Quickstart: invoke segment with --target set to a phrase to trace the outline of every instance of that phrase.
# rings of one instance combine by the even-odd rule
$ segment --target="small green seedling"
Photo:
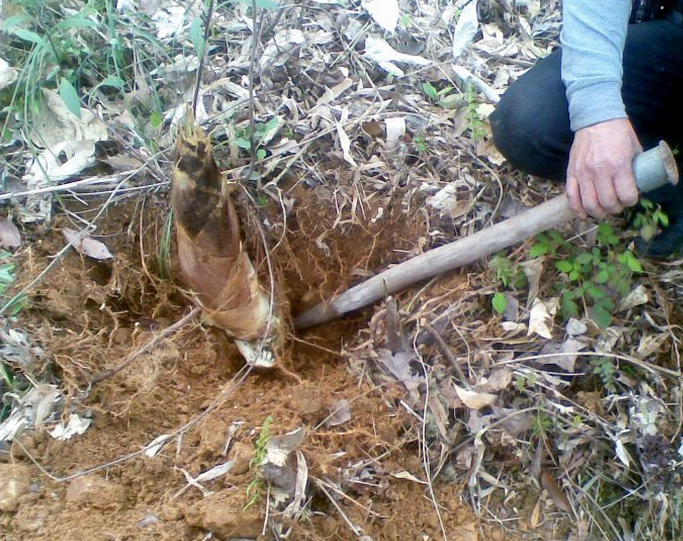
[[[640,237],[649,242],[657,233],[659,229],[668,227],[669,223],[669,219],[667,215],[659,206],[655,206],[652,202],[646,199],[640,199],[640,205],[642,211],[637,212],[633,222],[633,227],[638,230]]]
[[[273,416],[268,416],[263,423],[259,437],[256,442],[253,456],[249,463],[249,468],[253,470],[257,470],[253,479],[248,486],[246,493],[249,500],[244,508],[244,512],[257,503],[262,496],[264,485],[264,480],[259,470],[265,460],[267,451],[266,447],[271,435],[271,426],[274,420]]]
[[[547,255],[556,259],[555,268],[565,276],[565,281],[559,281],[554,289],[561,299],[561,312],[564,318],[580,317],[582,310],[602,328],[608,327],[611,323],[613,314],[617,306],[617,299],[625,296],[631,291],[632,275],[644,272],[642,265],[633,252],[620,249],[620,240],[611,225],[603,223],[598,226],[595,246],[589,249],[583,249],[564,240],[557,232],[553,231],[538,236],[530,251],[531,258]]]

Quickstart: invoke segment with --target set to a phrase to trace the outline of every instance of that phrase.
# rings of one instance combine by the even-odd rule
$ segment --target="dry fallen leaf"
[[[512,438],[517,438],[532,428],[533,420],[533,416],[528,412],[526,412],[509,408],[501,408],[493,406],[492,410],[497,420],[497,425],[507,431]]]
[[[553,354],[553,356],[546,358],[539,358],[534,361],[544,365],[554,365],[559,367],[568,372],[573,372],[575,363],[578,356],[578,352],[586,348],[586,344],[572,338],[568,338],[563,343],[548,343],[541,349],[541,354]]]
[[[0,247],[5,248],[16,248],[20,246],[22,241],[20,233],[18,229],[13,222],[0,216]]]
[[[18,70],[10,66],[4,59],[0,58],[0,90],[9,86],[15,82],[18,76]]]
[[[617,456],[622,463],[628,468],[630,467],[630,457],[625,447],[624,443],[620,439],[616,439],[615,444],[615,451]]]
[[[399,8],[397,0],[363,0],[362,5],[369,13],[375,22],[381,27],[389,32],[393,32],[395,30],[399,17]]]
[[[570,502],[562,489],[551,475],[547,471],[543,471],[541,477],[541,485],[547,492],[557,507],[562,510],[568,513],[572,513],[573,510]]]
[[[65,228],[63,231],[64,236],[69,243],[71,243],[76,250],[83,255],[98,260],[112,259],[114,257],[104,243],[96,240],[87,235],[83,235],[79,237],[80,233],[74,229]]]
[[[665,343],[669,336],[669,333],[659,333],[661,334],[645,335],[640,338],[639,345],[636,352],[636,355],[639,359],[643,359],[654,353]]]
[[[512,371],[508,368],[505,367],[493,370],[487,380],[481,385],[477,386],[477,390],[488,392],[497,392],[506,389],[512,381]]]
[[[467,4],[461,12],[458,18],[453,34],[454,36],[452,46],[453,61],[457,60],[460,56],[469,46],[472,42],[478,30],[477,4],[477,0],[473,0]]]
[[[650,300],[648,292],[644,285],[640,284],[627,295],[621,302],[619,307],[619,311],[626,311],[640,305],[646,304]]]
[[[559,300],[554,297],[546,301],[535,298],[530,312],[529,325],[527,335],[530,336],[534,333],[546,339],[552,339],[552,335],[551,330],[553,326],[554,317],[559,307]]]
[[[477,410],[487,406],[491,406],[497,399],[497,395],[489,393],[472,391],[463,388],[456,385],[454,385],[457,393],[459,397],[468,408]]]
[[[532,306],[531,305],[538,293],[540,285],[540,281],[543,271],[545,257],[540,257],[523,262],[520,266],[526,277],[529,285],[529,290],[526,307]]]
[[[431,65],[431,61],[419,56],[404,54],[397,51],[392,47],[382,38],[371,36],[367,36],[365,43],[365,52],[363,56],[378,63],[381,68],[395,76],[400,77],[405,75],[404,71],[394,64],[396,62],[415,65]]]
[[[349,421],[352,417],[350,406],[348,400],[344,399],[341,399],[334,402],[330,408],[331,412],[325,423],[326,427],[332,427],[341,425]]]

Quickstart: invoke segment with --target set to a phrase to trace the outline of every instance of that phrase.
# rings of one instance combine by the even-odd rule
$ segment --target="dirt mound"
[[[20,316],[23,325],[48,345],[52,358],[49,378],[61,384],[71,397],[64,406],[64,415],[74,412],[93,420],[87,432],[64,443],[43,432],[26,435],[12,446],[12,461],[29,467],[29,489],[16,496],[15,507],[0,515],[4,539],[206,539],[209,531],[218,539],[271,539],[272,525],[283,518],[267,512],[268,488],[260,484],[253,461],[265,423],[275,436],[303,426],[307,434],[300,449],[308,465],[310,499],[301,520],[284,524],[290,539],[355,539],[364,534],[376,540],[443,538],[442,527],[433,506],[438,502],[443,528],[451,539],[478,540],[478,527],[470,512],[460,503],[457,486],[435,486],[433,496],[426,483],[412,417],[400,404],[404,391],[397,386],[377,386],[350,370],[341,347],[358,329],[354,321],[338,321],[290,340],[285,370],[253,373],[239,381],[244,365],[234,345],[219,331],[196,324],[186,326],[120,372],[92,387],[86,400],[81,400],[93,377],[114,366],[184,314],[188,303],[181,291],[158,276],[158,224],[163,223],[163,206],[147,206],[152,209],[140,223],[130,207],[115,208],[103,223],[104,238],[117,259],[112,263],[93,262],[72,252],[36,292]],[[293,227],[292,243],[280,251],[290,256],[282,271],[293,306],[301,307],[315,300],[307,296],[316,276],[326,277],[324,291],[335,291],[368,271],[391,262],[393,255],[387,246],[408,246],[415,240],[397,220],[354,224],[321,238],[333,218],[300,203]],[[229,461],[231,466],[227,474],[193,485],[188,480]],[[156,437],[174,435],[153,457],[143,452]],[[56,231],[40,245],[48,254],[63,241]],[[341,252],[355,254],[350,265],[342,263]],[[343,403],[345,414],[330,422]],[[385,245],[374,242],[381,230]]]

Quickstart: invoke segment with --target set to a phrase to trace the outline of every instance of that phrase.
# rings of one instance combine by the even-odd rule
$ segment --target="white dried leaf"
[[[284,29],[279,31],[269,41],[265,47],[259,61],[261,69],[283,66],[286,63],[299,51],[301,46],[306,43],[306,38],[302,31],[298,29]]]
[[[346,162],[350,165],[354,167],[358,167],[351,153],[351,143],[350,139],[348,135],[344,129],[341,123],[337,123],[336,126],[337,134],[344,158]]]
[[[552,335],[551,331],[553,326],[554,317],[559,307],[559,301],[555,296],[547,301],[543,301],[537,298],[533,302],[530,313],[529,324],[527,336],[535,334],[547,339],[552,339]]]
[[[81,108],[81,114],[80,119],[70,112],[58,92],[43,88],[42,93],[46,107],[41,108],[40,115],[36,120],[30,135],[32,142],[39,148],[44,148],[48,149],[60,143],[67,141],[102,141],[108,139],[108,132],[107,125],[89,109]]]
[[[626,311],[635,307],[641,305],[648,303],[650,299],[649,294],[647,290],[643,284],[640,284],[634,289],[624,298],[620,304],[619,309],[621,311]]]
[[[275,437],[271,437],[266,445],[266,461],[280,467],[284,467],[290,454],[298,449],[303,442],[306,434],[306,430],[303,426],[284,435]]]
[[[462,388],[457,385],[454,385],[458,396],[468,408],[477,410],[487,406],[491,406],[497,399],[497,395],[483,392],[478,392]]]
[[[527,331],[527,327],[524,323],[512,321],[502,321],[500,324],[502,329],[507,333],[516,334],[522,333]]]
[[[114,257],[104,243],[96,240],[87,235],[82,235],[77,231],[66,227],[63,231],[64,236],[69,243],[71,243],[76,250],[83,255],[98,260],[112,259]]]
[[[18,75],[18,71],[14,68],[9,65],[4,59],[0,57],[0,90],[1,90],[13,84],[17,79]]]
[[[407,390],[413,392],[419,386],[419,381],[417,377],[413,376],[410,366],[410,362],[414,356],[404,351],[400,351],[393,355],[389,349],[380,349],[378,360],[393,376],[403,383]]]
[[[291,520],[294,517],[300,516],[303,505],[306,499],[306,488],[309,476],[308,475],[308,466],[304,455],[302,451],[296,449],[297,468],[294,492],[294,496],[291,502],[285,509],[283,513],[286,518]]]
[[[80,119],[70,112],[57,92],[46,89],[41,89],[46,107],[41,108],[40,114],[32,125],[29,137],[36,148],[43,149],[37,156],[31,158],[27,166],[27,171],[23,178],[29,191],[56,185],[60,181],[81,173],[85,168],[95,165],[95,142],[108,139],[108,130],[104,122],[89,110],[82,108]],[[24,208],[20,208],[19,213],[20,220],[24,222],[32,222],[40,220],[48,220],[51,214],[52,194],[43,194],[38,193],[27,196]]]
[[[483,80],[472,73],[464,67],[456,64],[453,69],[457,79],[464,85],[470,85],[483,94],[491,103],[498,103],[500,99],[499,93]]]
[[[95,140],[82,140],[80,141],[64,141],[44,151],[29,164],[27,172],[22,178],[30,188],[39,188],[54,185],[75,176],[84,170],[96,164],[95,151]]]
[[[527,299],[527,307],[531,306],[538,293],[540,285],[540,281],[544,267],[545,257],[539,257],[521,263],[521,268],[527,279],[529,285],[528,289],[529,291]]]
[[[477,0],[471,0],[461,12],[454,30],[454,37],[452,45],[452,52],[454,62],[460,56],[473,41],[479,26],[477,15]]]
[[[616,327],[609,327],[603,331],[595,344],[595,351],[599,353],[611,353],[616,345],[622,337],[623,331]]]
[[[71,414],[67,425],[66,426],[62,423],[57,424],[50,434],[53,438],[62,441],[69,440],[72,436],[84,434],[91,424],[91,419],[80,416],[76,414]]]
[[[651,355],[657,351],[667,339],[670,336],[666,333],[647,335],[641,336],[636,354],[639,359],[643,359]]]
[[[566,331],[569,336],[574,337],[584,335],[587,331],[587,325],[580,320],[573,317],[571,317],[566,326]]]
[[[381,27],[389,32],[393,32],[395,30],[399,17],[399,8],[397,0],[364,0],[362,5],[368,12],[376,23]]]
[[[373,36],[367,36],[365,43],[365,52],[363,56],[377,63],[381,68],[395,76],[401,77],[406,74],[394,64],[395,62],[422,66],[431,65],[431,61],[419,56],[400,53],[391,47],[384,39]]]
[[[406,122],[404,117],[393,117],[385,119],[386,133],[386,141],[385,150],[392,153],[396,148],[401,138],[405,136],[406,130]]]
[[[45,384],[40,384],[36,387],[34,387],[18,400],[9,417],[0,424],[0,442],[14,440],[25,428],[33,428],[38,430],[42,427],[44,423],[53,412],[57,402],[62,395],[55,385]]]
[[[347,90],[353,86],[353,80],[347,77],[337,84],[330,88],[326,87],[325,92],[316,102],[316,106],[320,106],[328,104],[334,101],[342,94]]]
[[[188,10],[186,6],[168,6],[157,11],[152,17],[152,21],[156,29],[157,38],[163,40],[172,37],[180,37],[183,33],[184,29],[185,17]]]
[[[391,476],[398,479],[407,480],[420,484],[428,485],[428,483],[419,479],[409,472],[405,470],[394,473],[389,472]]]
[[[541,350],[541,354],[553,354],[552,357],[535,359],[539,364],[548,365],[553,365],[558,366],[568,372],[574,372],[574,366],[579,352],[586,348],[586,344],[573,338],[569,338],[561,343],[550,343],[545,345]]]
[[[466,214],[470,209],[472,205],[472,201],[469,197],[469,192],[462,193],[458,192],[458,187],[456,183],[451,182],[447,184],[435,194],[426,199],[426,203],[438,211],[442,215],[455,219]],[[461,198],[464,194],[466,198]]]
[[[640,396],[637,400],[636,404],[630,407],[631,427],[637,430],[639,434],[646,436],[655,436],[661,432],[661,428],[658,426],[657,422],[660,415],[665,412],[665,407],[656,399]]]
[[[41,429],[44,424],[52,414],[57,402],[61,396],[60,391],[53,385],[41,384],[32,391],[36,390],[36,396],[37,400],[33,399],[29,396],[24,397],[21,402],[22,406],[26,404],[33,408],[33,426],[37,429]]]
[[[160,451],[163,446],[172,436],[169,434],[164,434],[159,436],[147,445],[145,449],[144,454],[147,458],[153,458]]]
[[[216,466],[202,473],[193,479],[197,482],[210,481],[225,475],[230,472],[234,465],[234,460],[230,460],[222,464]]]
[[[325,424],[329,427],[338,426],[347,422],[352,418],[351,409],[348,400],[344,399],[341,399],[334,402],[331,407],[331,414],[327,419]]]
[[[21,246],[22,241],[20,233],[18,229],[13,222],[3,217],[0,217],[0,247],[5,248],[16,248]]]
[[[619,459],[627,468],[630,467],[630,457],[624,445],[620,439],[615,440],[615,447],[616,455]]]

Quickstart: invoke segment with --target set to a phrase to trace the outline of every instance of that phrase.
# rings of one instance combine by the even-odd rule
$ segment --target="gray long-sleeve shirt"
[[[622,64],[623,52],[632,0],[563,0],[563,28],[561,33],[562,55],[562,79],[566,87],[571,127],[573,131],[608,120],[627,117],[621,94],[622,77],[623,71]]]

